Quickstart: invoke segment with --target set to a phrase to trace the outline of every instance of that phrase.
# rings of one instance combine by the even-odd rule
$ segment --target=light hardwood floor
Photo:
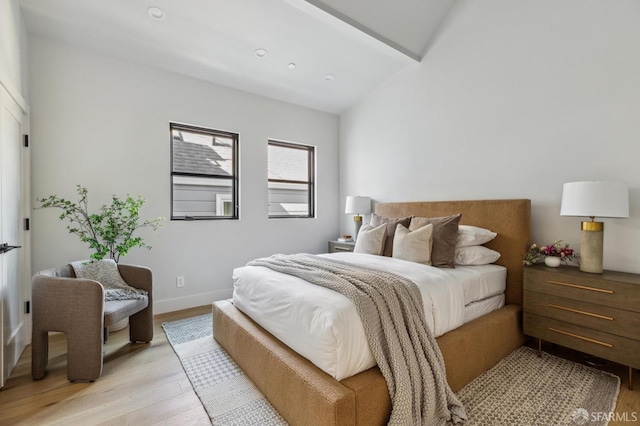
[[[94,383],[69,383],[66,379],[66,339],[62,333],[50,336],[50,351],[46,377],[39,381],[32,381],[30,372],[31,364],[30,346],[26,349],[10,378],[0,393],[0,425],[47,425],[51,424],[66,425],[210,425],[208,417],[194,391],[178,359],[167,340],[161,327],[161,323],[210,312],[210,305],[156,316],[154,341],[148,345],[139,344],[131,345],[128,341],[128,328],[111,334],[105,348],[103,376]],[[640,423],[640,375],[634,370],[635,390],[628,390],[627,368],[612,363],[602,369],[621,376],[621,387],[616,409],[617,415],[632,419],[634,412],[638,422],[612,421],[609,426],[623,426]],[[543,348],[547,352],[578,361],[582,360],[580,353],[546,343]],[[531,341],[531,346],[537,348],[537,342]]]
[[[104,349],[104,361],[102,377],[93,383],[69,383],[66,378],[66,339],[63,333],[50,335],[49,360],[46,378],[34,382],[31,377],[31,359],[30,346],[26,349],[0,394],[0,425],[137,425],[209,425],[210,421],[161,327],[161,323],[210,312],[210,305],[187,310],[155,316],[154,340],[149,344],[130,344],[128,340],[128,328],[110,334]]]

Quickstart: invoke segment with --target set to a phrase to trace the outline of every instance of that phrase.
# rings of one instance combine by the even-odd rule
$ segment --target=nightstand
[[[563,266],[556,268],[550,268],[543,265],[524,267],[523,325],[525,334],[539,339],[539,351],[544,340],[625,365],[629,367],[629,388],[632,388],[633,368],[640,369],[640,275],[609,271],[605,271],[601,274],[583,273],[576,267]]]
[[[345,252],[353,252],[355,247],[355,241],[349,242],[329,241],[328,244],[328,253]]]

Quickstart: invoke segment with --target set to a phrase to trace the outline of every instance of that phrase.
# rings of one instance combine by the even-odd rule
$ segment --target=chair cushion
[[[146,308],[148,305],[148,296],[145,295],[143,299],[106,301],[104,305],[104,326],[107,327]]]

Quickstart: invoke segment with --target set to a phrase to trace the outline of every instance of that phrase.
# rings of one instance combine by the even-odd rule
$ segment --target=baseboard
[[[192,308],[205,305],[209,305],[218,300],[231,299],[233,290],[230,288],[228,289],[202,293],[176,298],[154,301],[153,307],[154,311],[154,315]]]

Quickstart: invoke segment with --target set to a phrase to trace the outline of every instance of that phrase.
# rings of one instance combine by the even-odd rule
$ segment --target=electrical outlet
[[[176,285],[179,289],[180,288],[185,286],[185,280],[184,276],[178,276],[176,280]]]

